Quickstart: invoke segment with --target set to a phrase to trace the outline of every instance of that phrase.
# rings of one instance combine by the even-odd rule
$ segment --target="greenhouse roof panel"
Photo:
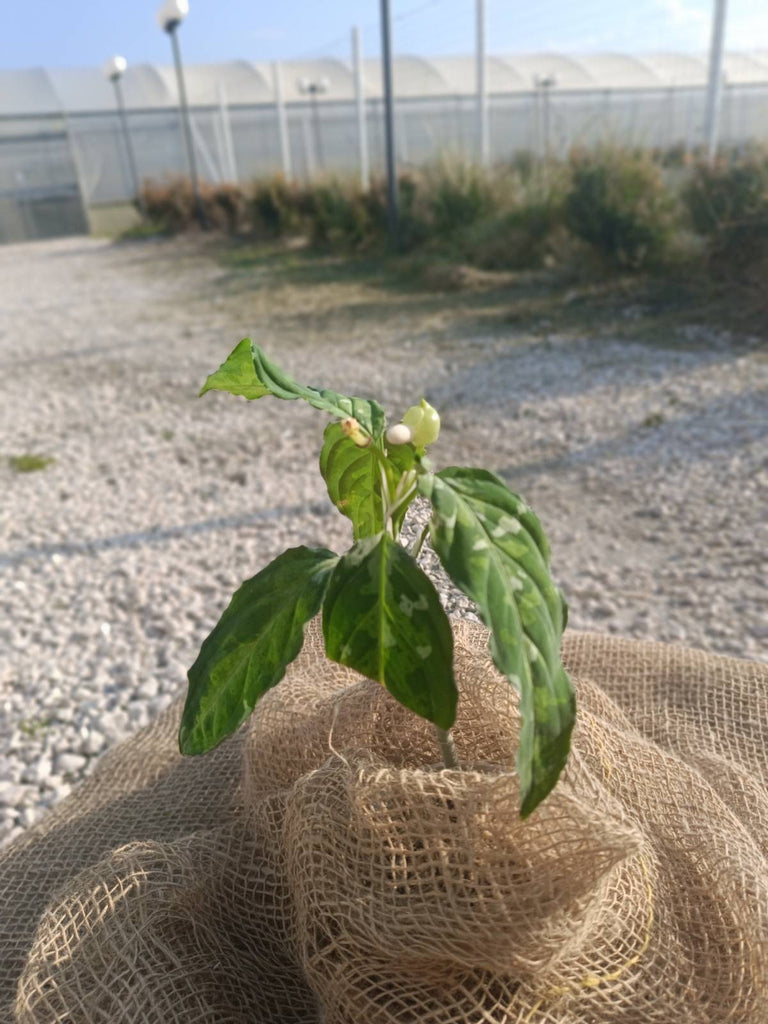
[[[495,94],[532,92],[543,79],[552,79],[555,91],[703,87],[707,74],[707,57],[671,53],[634,56],[616,54],[572,55],[543,53],[527,55],[495,55],[488,58],[488,90]],[[114,111],[114,92],[99,68],[34,69],[0,70],[0,116],[39,116],[63,111],[69,113]],[[270,104],[275,102],[273,65],[240,60],[217,64],[188,65],[185,70],[190,104],[197,106],[214,106],[222,100],[234,104]],[[473,55],[431,58],[402,55],[394,61],[395,93],[401,97],[473,96],[476,88],[476,69]],[[283,98],[288,103],[308,102],[308,83],[314,82],[321,86],[315,97],[319,103],[350,100],[354,95],[353,71],[349,62],[330,58],[307,61],[288,61],[280,63]],[[178,103],[175,73],[171,65],[138,64],[128,67],[123,79],[125,102],[130,109],[169,108]],[[768,51],[725,54],[724,67],[727,84],[768,83]],[[381,64],[378,59],[366,59],[363,64],[366,96],[379,99],[382,94]]]
[[[45,114],[59,110],[60,103],[52,82],[47,72],[41,68],[9,70],[0,69],[0,116],[11,116],[29,114]]]

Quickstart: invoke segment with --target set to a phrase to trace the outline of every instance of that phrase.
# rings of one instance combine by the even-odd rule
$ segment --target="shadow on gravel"
[[[157,348],[157,339],[151,337],[141,340],[128,342],[120,341],[108,344],[87,346],[77,349],[67,349],[59,351],[52,349],[46,352],[45,359],[46,366],[58,362],[90,356],[118,353],[133,349],[146,348]],[[17,359],[0,361],[0,370],[9,369],[17,369],[23,366],[37,366],[40,362],[40,357],[37,353],[27,359]]]
[[[483,359],[482,350],[474,363],[457,365],[451,378],[429,393],[434,404],[465,408],[499,406],[541,398],[552,399],[586,394],[599,387],[629,387],[655,382],[661,387],[679,377],[686,377],[699,368],[729,363],[751,350],[742,345],[680,350],[672,345],[663,349],[666,360],[656,345],[650,345],[644,340],[623,341],[616,339],[568,337],[535,341],[522,339],[507,352]]]
[[[727,349],[734,342],[729,332],[763,331],[765,320],[743,319],[738,295],[721,295],[709,282],[681,271],[655,276],[585,272],[583,268],[566,266],[537,270],[482,270],[451,261],[450,249],[445,254],[393,257],[373,253],[340,255],[303,247],[238,242],[208,246],[207,253],[223,271],[202,290],[207,301],[222,295],[232,298],[266,289],[283,289],[280,300],[268,312],[269,324],[279,331],[307,328],[347,328],[350,323],[384,325],[396,319],[399,330],[407,317],[418,334],[420,319],[449,332],[452,340],[467,341],[481,333],[501,333],[511,340],[522,333],[537,336],[554,333],[637,341],[663,349],[710,351],[714,343]]]
[[[616,436],[572,449],[554,457],[504,466],[498,472],[507,479],[519,477],[521,473],[542,474],[569,470],[585,464],[593,466],[607,459],[657,459],[661,456],[676,457],[688,464],[698,461],[708,461],[714,452],[736,454],[741,447],[765,442],[768,417],[768,399],[762,390],[755,390],[725,399],[718,399],[690,414],[667,419],[656,425],[646,427],[641,423],[634,424]],[[744,408],[751,401],[757,411],[761,400],[765,408],[761,415],[746,416]],[[726,421],[731,429],[718,431],[712,429]]]
[[[123,548],[136,548],[148,544],[162,543],[168,540],[225,530],[237,529],[266,522],[308,514],[320,516],[331,515],[331,508],[320,504],[302,505],[282,506],[240,516],[218,517],[200,522],[168,527],[156,527],[145,530],[74,542],[63,542],[35,545],[18,551],[0,552],[0,569],[12,567],[26,562],[49,558],[55,555],[66,557],[97,554],[102,551]]]

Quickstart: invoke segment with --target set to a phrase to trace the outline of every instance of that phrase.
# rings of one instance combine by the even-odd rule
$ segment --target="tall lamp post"
[[[382,63],[387,180],[387,206],[389,237],[392,248],[396,247],[398,239],[398,185],[396,171],[392,53],[391,40],[391,21],[390,0],[380,0],[381,35],[382,39]]]
[[[318,79],[311,79],[306,77],[299,80],[298,85],[299,91],[304,95],[310,95],[315,141],[315,149],[320,170],[324,170],[324,158],[317,96],[328,93],[331,84],[325,76]]]
[[[534,82],[540,98],[541,108],[540,131],[540,156],[548,161],[551,154],[550,123],[550,98],[551,92],[557,85],[557,76],[550,73],[543,75],[536,75]]]
[[[121,82],[121,78],[127,67],[127,62],[125,58],[115,54],[105,62],[103,69],[106,78],[113,83],[126,152],[131,186],[136,204],[142,217],[147,213],[141,192],[134,151],[128,123]]]
[[[723,61],[727,6],[727,0],[715,0],[710,51],[705,113],[705,137],[708,163],[713,163],[716,156],[718,139],[723,80]]]
[[[194,197],[198,221],[204,231],[208,226],[200,194],[191,124],[182,61],[177,32],[179,26],[189,12],[189,0],[165,0],[157,14],[158,23],[171,39],[179,96],[179,102],[189,170]]]

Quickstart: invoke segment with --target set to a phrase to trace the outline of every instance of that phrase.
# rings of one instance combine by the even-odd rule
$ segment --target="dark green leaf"
[[[379,533],[384,527],[380,463],[373,445],[363,448],[356,445],[343,431],[338,422],[326,426],[320,458],[320,469],[328,489],[329,496],[338,509],[352,521],[354,540]]]
[[[189,686],[179,734],[180,751],[185,754],[200,754],[215,746],[240,726],[265,692],[281,680],[288,664],[298,655],[303,643],[305,625],[319,610],[330,576],[339,557],[329,551],[301,546],[285,552],[239,588],[215,628],[203,644],[197,659],[188,674]]]
[[[382,683],[396,699],[422,717],[445,729],[451,728],[455,720],[457,696],[452,667],[453,643],[451,628],[434,587],[409,554],[385,533],[359,541],[340,559],[331,577],[323,607],[323,627],[328,657]]]
[[[259,382],[254,369],[250,339],[246,338],[239,343],[216,372],[209,375],[199,395],[202,395],[211,390],[219,390],[242,396],[250,400],[257,399],[269,394],[269,389]]]
[[[575,712],[573,689],[560,660],[559,646],[564,623],[562,596],[549,578],[548,550],[540,523],[532,510],[495,475],[480,469],[452,468],[420,478],[420,490],[432,503],[435,511],[431,526],[431,542],[453,582],[476,603],[482,619],[491,631],[490,649],[496,666],[520,692],[522,721],[518,761],[522,798],[521,815],[527,816],[554,787],[567,759]]]
[[[330,390],[321,389],[300,385],[268,358],[259,346],[253,345],[252,351],[255,374],[259,382],[275,397],[287,400],[304,399],[315,408],[328,413],[340,419],[354,417],[366,433],[376,440],[382,434],[385,424],[385,415],[380,405],[374,401],[345,396]]]

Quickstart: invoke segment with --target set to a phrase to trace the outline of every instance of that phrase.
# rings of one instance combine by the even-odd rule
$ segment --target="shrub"
[[[305,219],[307,200],[300,187],[285,180],[284,176],[278,175],[256,183],[253,189],[251,203],[255,228],[270,237],[276,238],[300,232]]]
[[[695,166],[690,180],[683,194],[687,210],[695,230],[706,239],[710,272],[718,278],[743,278],[747,284],[762,278],[768,263],[768,152],[755,152],[730,160],[722,160],[711,166],[702,162]]]
[[[537,269],[549,263],[553,255],[553,248],[562,232],[562,210],[547,203],[524,205],[501,216],[492,216],[475,225],[465,233],[459,246],[462,259],[485,270],[518,269]]]
[[[445,162],[427,170],[424,182],[428,205],[428,219],[431,232],[442,238],[448,238],[483,219],[498,205],[498,196],[494,194],[494,182],[492,176],[476,166],[464,163],[450,163]]]
[[[570,180],[568,166],[550,162],[525,178],[516,166],[495,173],[494,180],[494,204],[490,214],[464,232],[461,247],[463,259],[486,270],[507,269],[536,269],[560,260],[570,248],[570,237],[565,226],[564,206]]]
[[[575,155],[572,159],[572,183],[565,205],[566,223],[574,235],[591,245],[607,262],[622,268],[637,268],[660,259],[668,249],[674,226],[674,204],[661,178],[659,170],[646,155],[625,153],[619,150],[602,149],[593,153]]]
[[[311,199],[308,203],[312,243],[319,246],[329,246],[333,248],[359,248],[371,239],[374,233],[372,219],[361,188],[333,180],[315,186],[311,191]]]
[[[426,188],[423,176],[411,171],[400,175],[398,181],[399,211],[398,242],[402,251],[412,251],[424,245],[431,235],[430,220],[430,212]],[[384,201],[383,212],[386,220],[386,184],[382,183],[381,194]]]
[[[178,233],[189,228],[195,219],[195,201],[191,183],[186,177],[176,177],[160,182],[150,180],[143,183],[142,196],[148,219],[170,234]]]
[[[178,177],[159,182],[147,181],[142,185],[142,196],[149,221],[167,233],[174,234],[188,230],[197,224],[197,207],[191,183],[188,178]],[[240,186],[231,184],[203,184],[199,187],[204,214],[211,227],[232,234],[245,230],[249,222],[247,201]]]
[[[224,183],[215,185],[204,185],[201,189],[201,195],[204,211],[211,227],[233,235],[243,232],[248,228],[250,219],[248,215],[248,202],[243,191],[238,185]]]

